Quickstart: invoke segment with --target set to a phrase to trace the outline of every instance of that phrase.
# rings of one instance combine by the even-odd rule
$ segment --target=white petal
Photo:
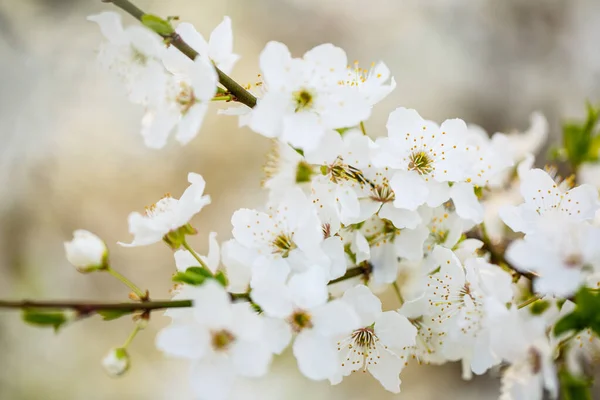
[[[434,180],[430,180],[427,184],[428,191],[427,205],[431,207],[437,207],[447,201],[450,197],[450,188],[446,182],[438,182]]]
[[[308,151],[313,150],[318,146],[326,130],[322,124],[318,115],[312,112],[300,112],[292,114],[286,115],[283,121],[283,132],[281,136],[282,140],[290,143],[293,147],[303,149]]]
[[[165,353],[176,357],[192,359],[199,359],[205,355],[210,346],[210,339],[207,330],[199,329],[194,329],[194,325],[188,324],[176,324],[174,323],[160,330],[156,337],[156,347]]]
[[[225,73],[229,74],[233,68],[234,64],[238,60],[239,56],[233,54],[233,36],[230,18],[226,16],[223,20],[211,33],[209,40],[209,56],[219,67]]]
[[[412,346],[416,344],[416,340],[417,330],[407,318],[394,311],[386,311],[380,315],[378,319],[375,322],[375,333],[381,341],[381,343],[398,352],[398,353],[406,347]]]
[[[455,183],[450,189],[450,195],[456,208],[457,214],[462,218],[478,223],[482,223],[484,212],[483,207],[479,202],[475,193],[472,185],[467,183]]]
[[[405,229],[401,231],[400,235],[396,236],[394,243],[398,256],[414,261],[420,261],[423,257],[423,246],[429,235],[429,231],[426,227],[421,225],[415,229]]]
[[[328,297],[327,287],[326,285],[328,280],[326,275],[322,268],[314,266],[310,268],[305,272],[297,274],[291,277],[288,284],[292,300],[296,306],[307,309],[311,309],[325,303]]]
[[[398,208],[402,208],[413,211],[426,202],[428,198],[429,194],[428,186],[421,176],[415,171],[397,171],[390,180],[390,186],[395,194],[394,206]]]
[[[210,280],[205,282],[202,286],[198,287],[194,294],[193,301],[194,306],[193,308],[195,319],[201,324],[210,327],[220,328],[230,326],[232,322],[232,318],[231,301],[229,295],[221,285],[215,281]]]
[[[424,121],[422,117],[414,109],[398,108],[388,116],[387,127],[389,138],[396,138],[404,141],[406,133],[412,133],[420,131]]]
[[[242,376],[251,377],[259,377],[266,374],[272,358],[272,354],[269,348],[268,343],[264,340],[250,342],[248,341],[238,341],[234,343],[231,352],[233,364],[236,372]]]
[[[382,312],[382,304],[378,297],[373,294],[369,288],[364,285],[359,285],[347,290],[341,300],[351,305],[359,316],[361,326],[370,326]]]
[[[284,318],[292,314],[293,306],[290,293],[287,287],[282,284],[271,284],[253,288],[251,295],[252,300],[261,307],[261,308],[267,315],[279,318]]]
[[[304,330],[299,334],[294,343],[293,348],[293,352],[297,360],[298,366],[301,373],[308,378],[314,380],[324,380],[335,374],[338,365],[337,356],[337,352],[332,339],[323,337],[310,330]]]
[[[405,228],[413,229],[417,227],[422,221],[420,216],[418,212],[405,209],[399,208],[394,207],[392,203],[386,203],[382,205],[382,206],[378,214],[380,218],[388,219],[393,223],[395,227],[400,229]]]
[[[191,386],[197,399],[204,400],[227,400],[231,391],[235,378],[235,373],[230,360],[223,356],[215,356],[210,359],[197,362],[193,364],[190,373]]]
[[[360,327],[360,321],[358,315],[348,303],[340,300],[334,300],[313,310],[311,314],[312,316],[313,330],[320,335],[331,337],[348,333]]]
[[[265,47],[260,56],[260,67],[265,81],[268,86],[270,91],[278,90],[284,87],[288,84],[288,75],[285,68],[291,63],[291,55],[287,47],[282,43],[271,41]]]
[[[393,393],[399,393],[401,381],[399,375],[405,365],[405,361],[385,350],[379,352],[379,358],[372,364],[367,367],[369,371],[381,384],[385,389]]]
[[[267,92],[257,103],[257,105],[253,108],[250,119],[249,126],[252,130],[265,136],[271,138],[278,136],[280,134],[283,127],[283,116],[288,106],[289,101],[286,97],[274,92]]]
[[[205,116],[208,109],[208,104],[204,103],[198,103],[191,107],[182,117],[179,123],[175,138],[181,145],[185,145],[195,138],[199,131]]]
[[[290,325],[282,319],[266,317],[264,319],[265,330],[264,335],[264,340],[269,344],[271,352],[276,354],[280,354],[283,352],[290,342],[292,337],[292,333]]]
[[[98,14],[88,16],[86,20],[92,21],[97,23],[103,35],[111,42],[117,44],[126,44],[126,38],[125,38],[120,14],[113,12],[103,12]]]

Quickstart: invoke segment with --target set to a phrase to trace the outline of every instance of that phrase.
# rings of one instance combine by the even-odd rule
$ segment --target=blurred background
[[[266,197],[259,187],[269,141],[245,129],[238,129],[236,119],[209,117],[197,139],[184,148],[175,143],[160,151],[146,150],[138,130],[142,110],[128,102],[118,78],[97,66],[96,53],[101,37],[97,26],[84,20],[87,15],[113,9],[99,0],[0,0],[0,298],[125,300],[128,291],[107,275],[80,275],[65,261],[62,244],[78,227],[97,233],[109,244],[113,266],[158,298],[167,298],[173,266],[172,253],[165,245],[128,249],[117,246],[116,241],[128,241],[126,215],[156,201],[167,191],[178,197],[187,185],[186,175],[190,170],[204,175],[213,203],[192,222],[200,231],[192,246],[204,253],[209,231],[217,231],[221,240],[230,238],[230,215],[236,208],[258,206]],[[268,40],[283,41],[298,56],[315,45],[329,41],[346,49],[350,59],[366,64],[384,59],[399,82],[396,90],[377,109],[366,127],[375,136],[383,133],[386,115],[397,106],[415,107],[426,118],[437,120],[455,116],[480,125],[491,132],[526,128],[531,111],[542,110],[551,123],[551,137],[557,138],[560,119],[584,116],[584,100],[600,100],[600,3],[596,0],[243,0],[200,1],[184,0],[135,0],[142,9],[161,16],[178,15],[207,36],[226,14],[233,19],[236,52],[243,56],[232,75],[243,83],[256,81],[258,55]],[[0,400],[188,399],[187,363],[163,358],[153,347],[154,335],[169,320],[157,313],[150,326],[131,344],[132,370],[121,379],[108,379],[99,363],[110,347],[121,345],[133,327],[128,317],[107,324],[94,318],[68,327],[59,334],[23,325],[17,312],[0,311]],[[408,368],[403,374],[402,394],[388,394],[370,376],[356,374],[337,387],[305,380],[297,371],[291,353],[276,360],[273,373],[263,380],[240,383],[233,398],[272,399],[496,399],[499,385],[493,375],[461,382],[459,365]],[[129,16],[124,16],[125,23],[135,23]]]

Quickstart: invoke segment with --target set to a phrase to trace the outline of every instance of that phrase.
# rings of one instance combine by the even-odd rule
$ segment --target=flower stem
[[[182,246],[199,262],[200,266],[213,275],[211,270],[210,269],[202,259],[191,247],[184,238],[182,241]]]
[[[256,97],[231,78],[217,67],[215,65],[215,69],[218,75],[219,81],[234,97],[236,101],[244,104],[252,108],[256,105],[257,101]],[[176,48],[189,58],[193,60],[198,56],[198,52],[190,46],[176,33],[166,35],[161,35],[163,38],[168,40],[168,43]],[[113,4],[131,15],[135,18],[141,21],[143,17],[146,13],[128,0],[101,0],[104,2]]]
[[[543,298],[543,295],[536,295],[531,298],[518,305],[518,309],[521,309]]]
[[[137,323],[134,329],[128,337],[122,347],[123,349],[127,349],[127,348],[131,343],[141,329],[141,328]]]
[[[28,301],[30,300],[14,301],[0,300],[0,308],[15,309],[51,309],[55,310],[62,309],[68,309],[76,311],[82,315],[90,315],[100,311],[116,310],[125,311],[148,311],[171,308],[181,308],[192,307],[192,300],[163,300],[142,302],[112,303],[99,303],[83,301]]]
[[[359,125],[362,133],[363,135],[367,136],[367,134],[364,122],[362,120]]]
[[[110,267],[107,267],[106,270],[107,272],[127,286],[141,299],[145,299],[147,297],[147,293],[143,291],[137,286],[132,282],[124,276],[115,270]]]
[[[401,306],[404,304],[404,300],[397,282],[394,281],[392,284],[393,287],[397,297],[399,301]]]

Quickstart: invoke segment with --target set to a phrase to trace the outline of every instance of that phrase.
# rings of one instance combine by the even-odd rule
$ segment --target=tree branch
[[[102,311],[114,310],[123,311],[148,311],[171,308],[184,308],[192,306],[192,300],[163,300],[133,303],[99,303],[83,301],[31,301],[27,300],[17,301],[12,301],[0,300],[0,308],[17,309],[68,309],[76,311],[83,315],[87,315]]]
[[[229,93],[235,97],[235,101],[242,103],[253,109],[257,102],[257,98],[217,67],[215,66],[216,71],[218,75],[219,81],[229,92]],[[198,52],[186,43],[177,33],[167,35],[160,35],[166,40],[189,58],[193,60],[198,56]],[[146,13],[128,0],[101,0],[106,3],[111,3],[128,13],[140,21]]]

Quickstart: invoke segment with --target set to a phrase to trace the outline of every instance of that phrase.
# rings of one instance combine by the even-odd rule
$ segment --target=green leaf
[[[69,319],[63,311],[50,311],[44,310],[24,309],[22,315],[23,321],[32,325],[43,327],[53,327],[55,331],[59,330],[61,326],[67,323]]]
[[[591,400],[591,387],[593,383],[591,379],[574,376],[567,371],[564,367],[559,374],[561,397],[564,400]]]
[[[586,120],[584,123],[578,122],[568,122],[563,125],[563,144],[570,163],[576,169],[582,162],[595,160],[599,157],[597,152],[599,144],[594,136],[596,126],[600,117],[600,108],[597,109],[588,103]]]
[[[223,271],[219,271],[215,274],[214,279],[217,280],[223,287],[227,287],[228,283],[228,279],[226,275]]]
[[[185,272],[178,272],[173,276],[172,281],[179,283],[185,283],[191,285],[197,286],[203,284],[206,279],[213,278],[212,273],[201,267],[196,267],[188,267]]]
[[[591,328],[596,334],[600,334],[600,293],[593,292],[586,288],[581,288],[577,293],[575,297],[576,308],[571,313],[566,315],[557,322],[554,328],[555,336],[570,331],[580,331],[587,328]]]
[[[311,165],[304,161],[302,161],[298,163],[296,171],[296,183],[301,183],[310,182],[311,178],[314,173],[314,171]]]
[[[96,312],[103,317],[103,320],[108,321],[117,319],[125,315],[131,314],[133,312],[130,310],[100,310]]]
[[[540,315],[544,313],[550,306],[550,302],[546,301],[538,300],[531,305],[530,308],[531,313],[535,315]]]
[[[159,17],[155,15],[150,14],[146,14],[141,17],[141,21],[143,25],[144,25],[158,34],[162,36],[167,36],[172,35],[175,31],[173,27],[170,22]]]

